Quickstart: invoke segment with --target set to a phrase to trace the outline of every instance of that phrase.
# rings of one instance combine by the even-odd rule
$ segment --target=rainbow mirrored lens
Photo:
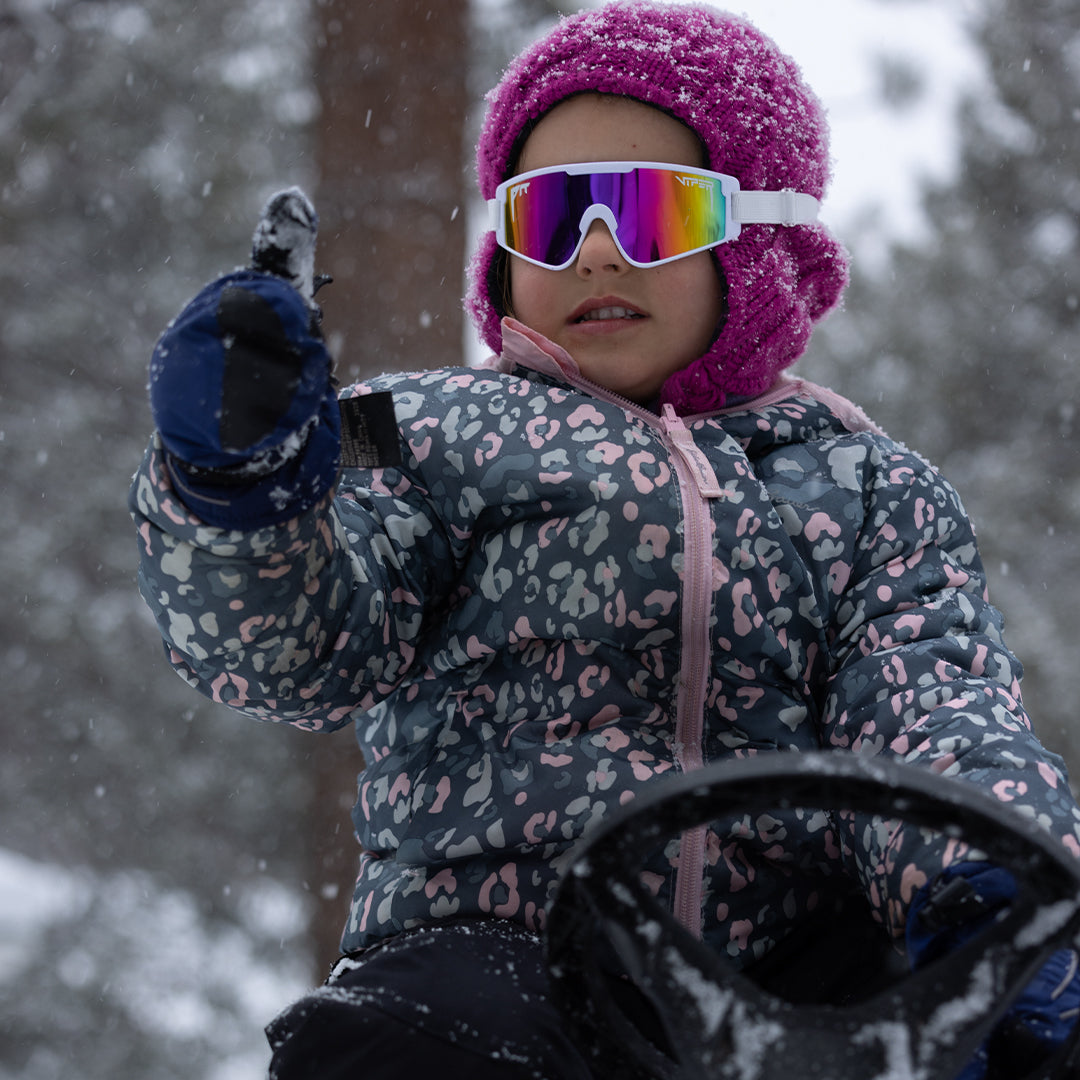
[[[503,246],[527,259],[558,270],[570,264],[579,246],[583,224],[587,226],[597,214],[587,215],[591,207],[607,207],[616,222],[615,237],[624,255],[635,264],[648,265],[676,258],[721,243],[725,237],[726,201],[721,175],[669,167],[637,167],[626,170],[574,172],[562,169],[526,174],[500,187],[505,194],[499,240]]]

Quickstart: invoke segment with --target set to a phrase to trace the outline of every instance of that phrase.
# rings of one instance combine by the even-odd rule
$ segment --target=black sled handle
[[[1080,935],[1080,862],[1032,822],[971,784],[891,761],[836,752],[771,755],[722,763],[658,783],[584,843],[563,878],[547,924],[552,994],[599,1077],[639,1080],[953,1080],[994,1027],[1010,1003],[1056,949],[1075,945]],[[749,811],[791,807],[862,812],[905,821],[956,837],[1015,874],[1019,893],[1006,915],[973,941],[856,1006],[794,1005],[769,993],[730,968],[663,909],[638,877],[643,858],[668,838],[693,827]],[[610,971],[612,954],[658,1016],[664,1037],[648,1037],[621,1005]],[[1080,1025],[1056,1057],[1016,1080],[1063,1080],[1080,1077]]]

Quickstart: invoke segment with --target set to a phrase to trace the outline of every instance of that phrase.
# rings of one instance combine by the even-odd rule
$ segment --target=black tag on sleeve
[[[371,394],[339,399],[342,431],[342,456],[341,463],[343,468],[377,468],[400,465],[402,460],[396,419],[391,392],[385,391]]]

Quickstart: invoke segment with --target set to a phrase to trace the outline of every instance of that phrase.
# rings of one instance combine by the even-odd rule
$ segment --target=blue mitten
[[[1069,949],[1056,951],[1012,1004],[988,1041],[959,1075],[956,1080],[985,1080],[990,1062],[1008,1062],[1005,1073],[996,1069],[996,1075],[1022,1075],[1064,1043],[1080,1016],[1080,978],[1076,951]],[[951,866],[916,894],[908,913],[906,936],[908,959],[915,970],[952,951],[981,932],[1016,897],[1017,889],[1012,873],[986,863],[962,863]]]
[[[176,490],[187,507],[207,523],[231,529],[251,529],[280,523],[315,504],[335,483],[340,455],[340,418],[331,376],[331,361],[320,332],[313,268],[317,220],[313,206],[297,188],[273,196],[262,213],[253,241],[252,268],[227,275],[205,287],[169,326],[153,351],[149,381],[150,403]]]

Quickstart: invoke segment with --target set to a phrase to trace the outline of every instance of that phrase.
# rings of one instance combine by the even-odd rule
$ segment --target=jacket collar
[[[579,367],[567,351],[524,324],[510,317],[502,319],[502,351],[500,356],[492,358],[483,366],[507,373],[519,365],[542,374],[571,382],[582,379]]]
[[[492,358],[483,366],[501,372],[509,372],[520,366],[574,385],[585,381],[577,364],[568,352],[536,331],[508,316],[502,320],[502,354]],[[759,414],[780,403],[798,397],[813,399],[825,413],[838,420],[841,428],[850,432],[867,431],[883,434],[880,429],[858,406],[834,391],[786,373],[781,373],[772,386],[761,394],[751,399],[732,403],[714,415]]]

